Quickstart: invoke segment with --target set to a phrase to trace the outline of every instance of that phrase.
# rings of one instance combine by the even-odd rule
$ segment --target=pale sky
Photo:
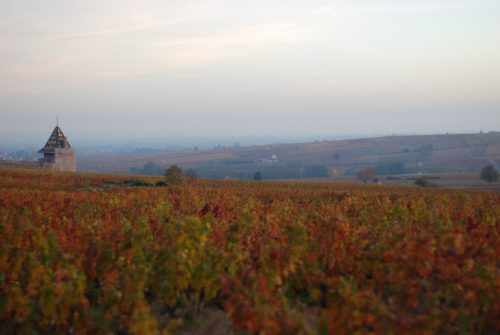
[[[63,130],[70,139],[143,137],[256,136],[281,136],[377,133],[434,133],[500,130],[500,0],[243,0],[137,0],[0,0],[0,141],[10,136],[46,139],[55,124],[55,115],[59,114]]]

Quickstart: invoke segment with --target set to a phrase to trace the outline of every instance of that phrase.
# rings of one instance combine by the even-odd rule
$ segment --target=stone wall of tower
[[[55,171],[65,171],[76,172],[76,157],[74,149],[70,148],[55,148],[53,156],[51,155],[45,154],[42,164],[42,167]]]

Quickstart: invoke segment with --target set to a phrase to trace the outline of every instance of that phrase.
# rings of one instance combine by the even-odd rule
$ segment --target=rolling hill
[[[357,169],[369,166],[376,166],[378,174],[427,173],[476,173],[483,165],[500,163],[500,132],[488,133],[431,135],[392,136],[347,140],[289,144],[277,144],[261,146],[221,148],[210,150],[197,150],[169,152],[112,154],[91,154],[78,157],[78,169],[84,171],[153,173],[160,172],[169,165],[176,164],[188,169],[193,169],[202,177],[251,179],[255,171],[262,171],[265,177],[275,179],[323,177],[327,174],[340,175],[353,175]]]

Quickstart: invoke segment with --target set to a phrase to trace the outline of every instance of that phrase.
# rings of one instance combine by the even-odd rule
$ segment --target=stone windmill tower
[[[57,123],[57,124],[46,144],[39,152],[44,154],[44,157],[40,159],[40,165],[44,168],[56,171],[76,171],[76,157],[74,149],[70,145],[67,139]]]

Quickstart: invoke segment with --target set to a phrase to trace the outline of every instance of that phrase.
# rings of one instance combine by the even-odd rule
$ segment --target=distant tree
[[[362,169],[358,171],[357,170],[356,176],[358,180],[363,181],[364,184],[366,184],[368,180],[371,180],[375,178],[376,174],[376,169],[373,167],[369,167],[367,168]]]
[[[491,184],[493,182],[494,182],[498,181],[499,175],[499,173],[493,164],[491,164],[482,168],[480,174],[480,178],[485,181]]]
[[[256,171],[253,177],[253,179],[256,181],[261,181],[263,179],[262,174],[260,171]]]
[[[182,170],[179,166],[175,165],[171,165],[165,172],[165,177],[168,183],[172,184],[176,184],[180,183],[183,174]]]

